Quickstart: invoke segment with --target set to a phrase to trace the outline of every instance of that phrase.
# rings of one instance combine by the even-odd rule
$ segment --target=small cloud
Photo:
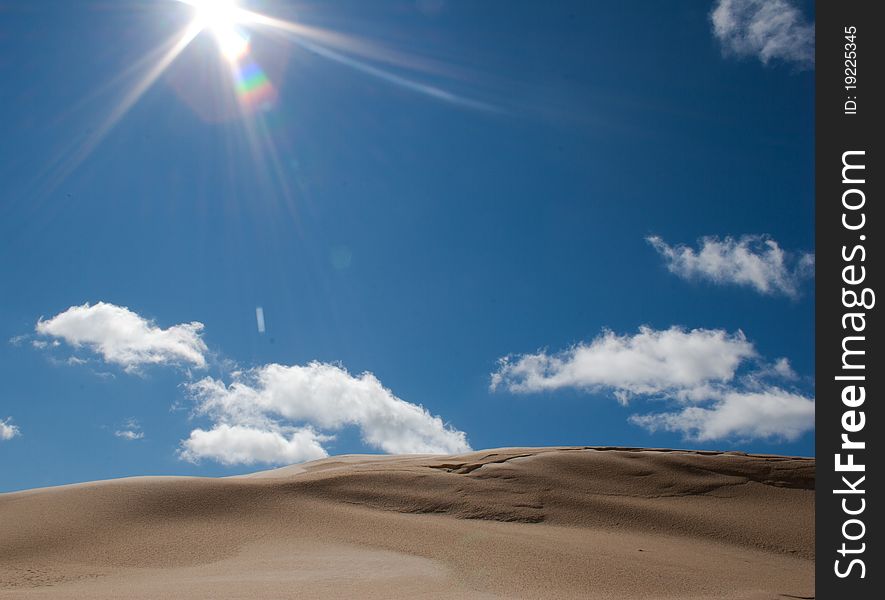
[[[751,287],[761,294],[771,295],[780,294],[795,298],[799,296],[800,282],[813,276],[814,268],[814,253],[792,253],[782,250],[776,241],[765,235],[747,235],[738,239],[727,237],[720,239],[714,236],[708,236],[701,239],[697,250],[685,245],[670,246],[660,236],[651,236],[646,239],[665,260],[667,268],[673,273],[686,280],[698,279],[720,284],[729,284]]]
[[[3,420],[0,420],[0,441],[10,440],[21,435],[20,429],[12,423],[11,416]]]
[[[793,369],[789,360],[785,357],[781,357],[773,363],[764,365],[749,375],[756,380],[772,378],[779,379],[786,381],[794,381],[800,378]]]
[[[813,69],[815,37],[814,26],[790,0],[719,0],[710,15],[714,35],[720,42],[725,53],[741,57],[754,56],[766,65],[772,62],[792,63],[801,69]]]
[[[26,334],[18,335],[9,338],[8,343],[13,346],[20,346],[24,342],[28,340],[30,336]]]
[[[56,348],[60,346],[60,341],[56,340],[49,341],[36,339],[31,341],[31,344],[33,348],[41,350],[52,347],[52,348]]]
[[[779,376],[785,379],[797,379],[799,375],[793,370],[789,360],[785,357],[780,357],[775,363],[772,370]]]
[[[144,438],[144,434],[138,421],[131,418],[126,420],[121,429],[115,431],[114,434],[116,437],[130,441],[139,440]]]
[[[124,307],[102,302],[91,305],[73,306],[46,321],[40,319],[35,327],[38,334],[62,339],[75,348],[85,346],[100,355],[107,362],[120,365],[128,372],[133,372],[143,365],[184,363],[198,367],[205,367],[207,348],[201,337],[203,323],[195,322],[177,325],[164,329]],[[35,339],[34,346],[44,347],[47,342]],[[54,339],[52,345],[60,345],[59,339]]]

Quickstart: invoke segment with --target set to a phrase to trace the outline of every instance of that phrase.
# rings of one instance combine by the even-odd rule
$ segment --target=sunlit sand
[[[813,596],[815,459],[663,450],[595,448],[513,448],[474,452],[458,456],[341,456],[240,477],[222,478],[141,477],[0,494],[0,598],[772,598]]]

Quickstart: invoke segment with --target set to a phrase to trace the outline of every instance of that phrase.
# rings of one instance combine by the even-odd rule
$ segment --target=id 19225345
[[[844,104],[844,114],[849,115],[853,115],[857,114],[858,101],[857,92],[858,83],[857,72],[857,28],[854,26],[846,26],[844,29],[844,35],[846,42],[844,46],[844,81],[846,93],[846,100]]]

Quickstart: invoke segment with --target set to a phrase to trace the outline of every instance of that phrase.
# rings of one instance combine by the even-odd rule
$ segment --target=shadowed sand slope
[[[0,494],[0,598],[761,598],[813,597],[814,459],[773,456],[617,448],[510,448],[450,456],[341,456],[246,476],[221,479],[142,477]]]

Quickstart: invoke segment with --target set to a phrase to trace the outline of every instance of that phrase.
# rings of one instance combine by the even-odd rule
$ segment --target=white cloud
[[[122,428],[114,432],[114,436],[130,441],[140,440],[144,438],[144,434],[138,421],[131,418],[126,420]]]
[[[814,257],[812,253],[793,254],[782,250],[776,241],[766,236],[750,235],[735,239],[727,236],[721,240],[714,236],[702,237],[698,251],[685,245],[671,246],[658,236],[651,236],[646,239],[664,258],[668,269],[673,273],[685,279],[702,279],[718,283],[748,286],[763,294],[783,294],[794,298],[798,296],[800,282],[813,275]]]
[[[664,430],[682,433],[686,438],[698,441],[707,441],[725,438],[768,438],[793,440],[814,427],[815,400],[775,387],[757,391],[728,391],[709,407],[688,406],[674,412],[631,416],[630,421],[651,431]]]
[[[790,0],[719,0],[711,14],[714,35],[718,39],[726,53],[738,56],[756,56],[764,65],[774,61],[791,62],[802,68],[813,68],[815,36],[814,26]]]
[[[278,464],[289,464],[319,459],[329,456],[321,444],[328,437],[320,436],[310,428],[294,429],[286,435],[281,431],[221,423],[216,425],[210,430],[196,429],[192,431],[189,438],[183,441],[180,455],[183,459],[195,462],[204,458],[212,459],[226,465],[263,463]]]
[[[450,427],[422,407],[402,400],[381,385],[380,381],[369,372],[355,377],[339,366],[317,362],[302,366],[271,364],[234,375],[234,382],[228,387],[222,381],[208,377],[187,386],[197,403],[196,413],[211,417],[216,422],[212,431],[196,430],[183,442],[182,457],[191,460],[207,457],[230,464],[260,462],[283,463],[320,457],[319,451],[325,452],[319,443],[328,439],[314,431],[335,431],[350,425],[359,427],[365,444],[389,453],[456,453],[471,450],[464,433]],[[228,451],[222,446],[228,442],[236,449]]]
[[[759,381],[768,378],[778,378],[787,381],[800,379],[798,375],[793,369],[792,366],[787,358],[781,357],[773,363],[761,365],[756,371],[749,373],[746,377],[753,381]]]
[[[609,331],[588,343],[582,343],[554,356],[544,352],[500,359],[498,371],[491,376],[492,390],[503,387],[513,392],[523,393],[568,388],[610,393],[623,404],[637,397],[675,405],[677,409],[669,412],[632,415],[629,420],[652,431],[663,430],[682,433],[686,438],[701,441],[725,438],[770,438],[791,440],[814,427],[814,399],[772,384],[771,379],[782,382],[798,378],[786,358],[768,364],[761,361],[754,347],[741,332],[730,334],[722,330],[697,329],[688,331],[677,327],[658,331],[643,326],[636,335],[618,335]]]
[[[19,346],[30,337],[26,334],[22,334],[11,337],[8,341],[10,345]]]
[[[234,382],[229,386],[222,380],[209,377],[185,385],[196,404],[195,413],[213,420],[211,428],[196,428],[181,444],[179,454],[184,460],[197,461],[204,457],[224,464],[291,463],[328,456],[323,444],[335,438],[327,434],[349,426],[358,427],[366,444],[388,453],[457,453],[471,450],[464,433],[451,427],[422,407],[397,398],[369,372],[355,377],[339,366],[316,362],[303,366],[267,365],[244,372],[222,362],[222,368],[229,370]],[[128,373],[148,364],[183,363],[205,368],[207,348],[201,337],[202,323],[195,322],[163,328],[124,307],[98,301],[95,305],[74,306],[47,320],[40,319],[36,326],[37,334],[59,338],[51,341],[35,340],[37,347],[46,348],[63,340],[76,348],[85,347],[97,353],[107,362],[121,365]],[[117,437],[128,440],[142,439],[144,435],[136,421],[131,420],[114,432]],[[71,357],[68,364],[83,364],[83,359]]]
[[[103,302],[99,302],[94,305],[73,306],[48,320],[39,320],[35,330],[40,334],[61,338],[74,347],[86,346],[102,356],[105,361],[120,365],[129,372],[148,364],[187,363],[199,367],[205,367],[207,348],[201,337],[202,323],[194,322],[177,325],[163,329],[126,308]]]
[[[498,371],[492,375],[491,389],[503,386],[514,392],[532,392],[565,388],[612,388],[623,402],[632,394],[652,394],[700,386],[706,383],[731,380],[741,361],[755,356],[755,351],[741,331],[731,335],[722,330],[698,329],[687,331],[677,327],[659,331],[643,326],[637,334],[619,336],[609,330],[589,343],[581,343],[559,354],[551,355],[544,352],[500,359]]]
[[[0,420],[0,440],[10,440],[16,436],[20,435],[20,429],[15,425],[11,423],[11,418],[7,418],[4,420]]]

